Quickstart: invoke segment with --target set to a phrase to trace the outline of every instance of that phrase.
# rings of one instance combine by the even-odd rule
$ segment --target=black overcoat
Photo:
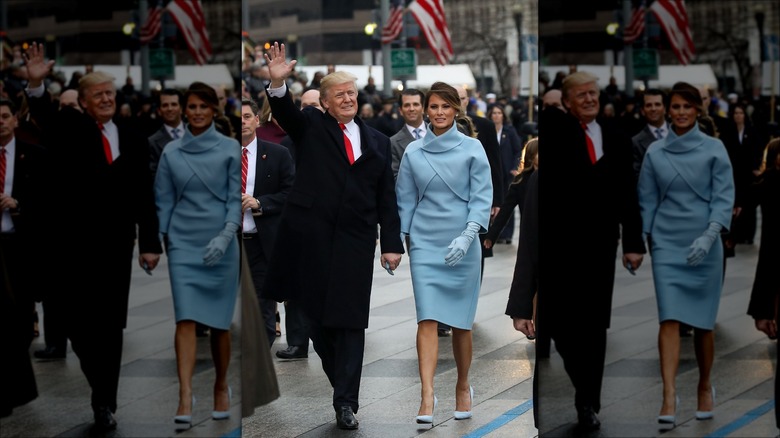
[[[608,328],[610,324],[611,304],[618,246],[621,241],[623,253],[645,253],[641,230],[641,219],[632,167],[632,146],[630,138],[621,131],[619,127],[601,122],[604,154],[595,164],[591,164],[584,132],[576,118],[555,108],[550,108],[540,114],[540,134],[541,166],[546,169],[539,181],[541,191],[540,211],[543,216],[540,226],[541,267],[538,304],[538,323],[552,334],[559,330],[568,331],[590,327]]]
[[[289,95],[281,98],[268,96],[275,119],[296,144],[296,178],[283,211],[276,243],[262,296],[281,302],[287,299],[300,300],[310,317],[326,327],[360,329],[367,328],[378,223],[380,248],[383,253],[403,253],[392,169],[389,138],[355,118],[360,130],[362,154],[351,166],[346,155],[342,131],[333,117],[314,108],[297,109]]]

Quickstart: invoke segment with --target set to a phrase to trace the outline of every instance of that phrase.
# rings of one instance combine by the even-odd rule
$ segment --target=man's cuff
[[[25,90],[27,94],[29,97],[38,98],[43,96],[45,91],[45,87],[43,83],[37,87],[33,88],[26,88]]]
[[[281,87],[275,88],[271,88],[269,84],[267,91],[270,97],[279,98],[283,97],[285,96],[287,92],[287,87],[285,82]]]

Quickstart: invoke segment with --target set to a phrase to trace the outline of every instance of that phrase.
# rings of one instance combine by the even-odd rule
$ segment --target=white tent
[[[648,87],[653,88],[671,88],[674,83],[681,81],[687,82],[695,86],[707,86],[715,90],[718,85],[714,72],[709,64],[685,65],[659,65],[658,79],[648,81]],[[610,76],[614,76],[619,89],[625,90],[625,72],[623,66],[590,65],[577,65],[577,70],[589,72],[599,77],[598,86],[603,89],[608,85]],[[565,65],[558,66],[541,66],[541,70],[547,72],[551,80],[555,77],[556,73],[560,71],[568,74],[569,66]],[[634,90],[641,90],[645,86],[641,80],[634,80]]]
[[[186,89],[192,82],[199,81],[215,86],[222,86],[231,91],[234,87],[234,81],[226,64],[216,64],[199,66],[190,65],[182,66],[176,66],[174,71],[175,79],[165,81],[165,86],[171,88]],[[132,78],[136,90],[141,91],[141,66],[103,65],[94,65],[94,70],[105,72],[114,76],[116,88],[120,88],[125,85],[125,81],[128,75]],[[55,65],[53,70],[63,72],[67,81],[69,81],[74,71],[85,71],[84,65],[74,66],[67,66]],[[160,83],[156,80],[150,80],[150,87],[159,89]]]
[[[429,88],[435,81],[442,81],[452,85],[461,85],[468,89],[476,88],[476,81],[468,64],[451,64],[446,66],[434,65],[418,65],[417,70],[417,80],[407,80],[407,88]],[[383,66],[353,65],[335,65],[336,71],[346,71],[356,76],[358,89],[364,87],[368,82],[368,76],[373,77],[377,89],[383,90]],[[327,73],[327,66],[322,65],[314,66],[296,66],[296,70],[305,72],[309,82],[317,71]],[[391,85],[396,89],[402,85],[401,81],[393,80]]]

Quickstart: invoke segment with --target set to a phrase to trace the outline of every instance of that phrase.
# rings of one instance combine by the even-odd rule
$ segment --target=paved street
[[[495,257],[486,260],[484,281],[474,328],[474,357],[470,377],[475,390],[473,419],[461,421],[453,420],[455,371],[449,337],[441,339],[435,386],[439,402],[432,427],[414,423],[419,401],[419,383],[415,347],[415,313],[407,258],[393,277],[376,268],[361,390],[360,430],[352,432],[337,430],[331,403],[331,389],[312,348],[308,360],[274,361],[282,395],[280,399],[257,409],[255,415],[239,423],[240,394],[238,376],[240,352],[234,351],[230,379],[234,392],[232,419],[224,422],[211,421],[213,369],[206,339],[199,339],[195,386],[197,401],[192,429],[178,430],[171,420],[176,408],[178,387],[173,346],[174,320],[166,267],[162,265],[151,277],[134,268],[129,323],[125,340],[116,437],[218,437],[227,436],[266,437],[411,437],[420,435],[436,437],[536,437],[530,404],[534,344],[513,330],[504,312],[516,250],[517,234],[513,245],[498,245]],[[730,260],[716,330],[716,359],[714,373],[717,396],[714,421],[695,421],[695,363],[690,340],[684,340],[678,385],[681,398],[678,426],[669,432],[660,431],[655,420],[660,401],[661,388],[656,342],[658,325],[649,262],[634,277],[618,268],[603,393],[602,430],[592,437],[776,437],[771,403],[776,345],[754,329],[752,319],[745,314],[759,246],[739,246],[737,257]],[[34,362],[40,395],[38,399],[15,410],[13,416],[0,420],[1,437],[86,436],[91,422],[88,388],[75,355],[69,350],[66,361]],[[554,347],[551,358],[540,363],[544,379],[541,385],[542,436],[570,437],[576,416],[569,382]],[[272,346],[272,353],[286,347],[284,335]],[[34,341],[31,351],[43,347],[42,336]],[[234,319],[234,333],[241,332],[238,318]],[[582,342],[588,342],[588,331],[583,329]]]

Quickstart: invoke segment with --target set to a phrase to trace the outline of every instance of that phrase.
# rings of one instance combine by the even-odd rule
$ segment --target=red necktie
[[[588,148],[588,153],[592,164],[595,164],[597,160],[596,158],[596,154],[594,145],[592,141],[592,140],[587,133],[588,129],[586,124],[582,122],[581,121],[581,126],[585,132],[585,136]]]
[[[343,123],[339,123],[339,126],[343,132],[345,147],[346,151],[350,164],[353,164],[355,160],[354,158],[354,154],[351,141],[347,135],[345,126]]]
[[[6,149],[3,145],[0,149],[0,193],[4,193],[5,180],[7,160],[6,155]]]
[[[248,148],[244,147],[242,157],[242,194],[246,193],[246,189],[248,172]]]
[[[113,162],[113,157],[109,140],[108,139],[103,131],[104,127],[103,123],[98,122],[98,126],[101,132],[103,147],[105,156],[109,165]]]

